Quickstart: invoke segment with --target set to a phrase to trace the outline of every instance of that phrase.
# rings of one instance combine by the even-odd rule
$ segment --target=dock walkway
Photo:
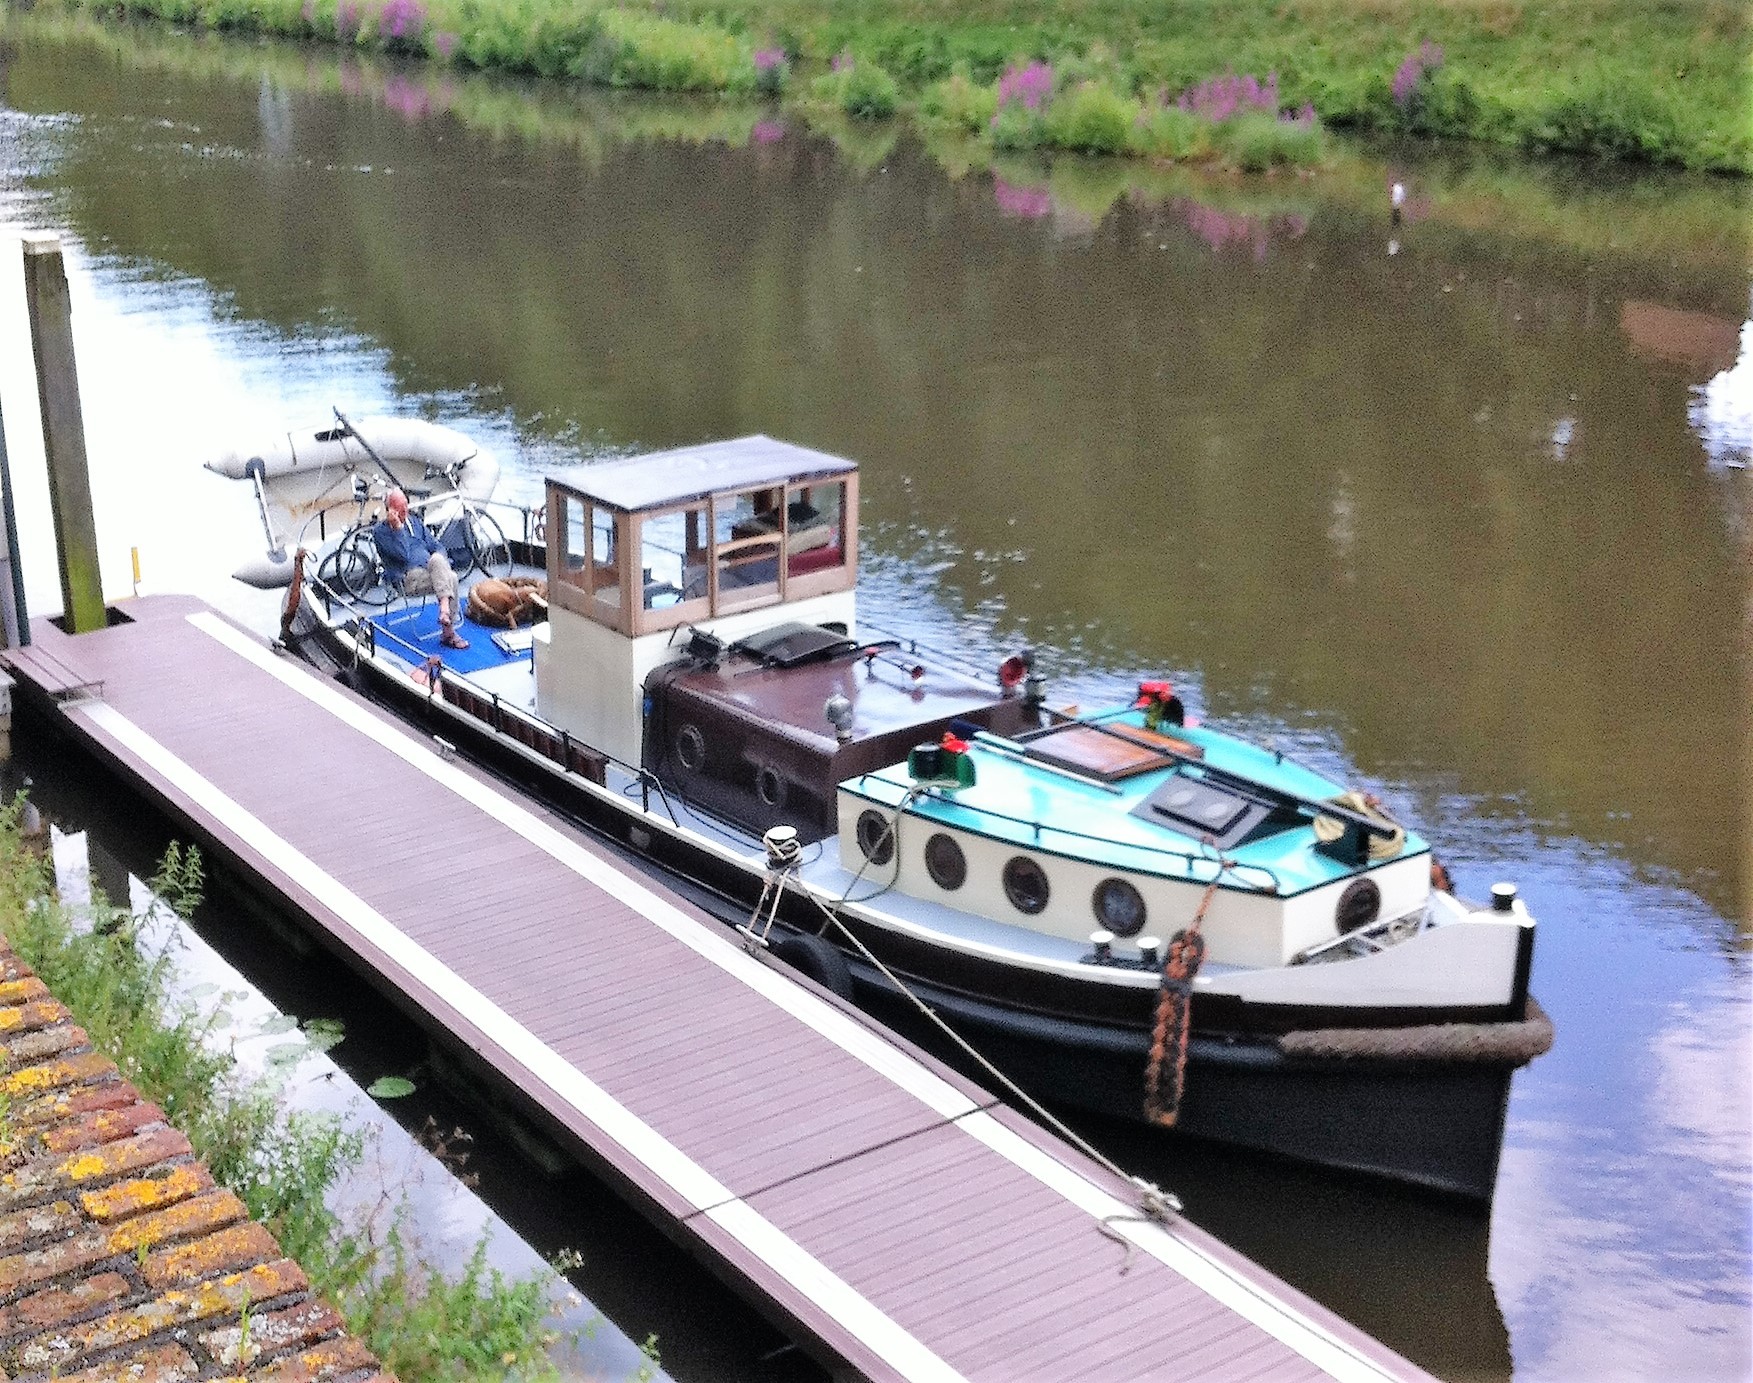
[[[228,856],[404,1008],[477,1062],[662,1227],[838,1374],[882,1379],[1226,1379],[1424,1379],[1423,1372],[1189,1224],[1140,1218],[1134,1189],[953,1073],[768,958],[747,954],[728,931],[555,819],[191,598],[153,597],[127,603],[127,620],[75,638],[38,619],[25,657],[4,654],[24,698],[126,775],[208,847]]]

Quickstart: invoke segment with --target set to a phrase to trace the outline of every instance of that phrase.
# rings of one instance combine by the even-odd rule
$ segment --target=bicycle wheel
[[[512,557],[509,544],[498,522],[487,511],[475,509],[467,513],[465,534],[474,565],[487,577],[503,579],[509,576],[512,568]]]
[[[375,545],[369,533],[356,532],[347,536],[331,558],[335,564],[335,584],[354,600],[375,605],[387,605],[393,593],[381,582],[381,568]]]

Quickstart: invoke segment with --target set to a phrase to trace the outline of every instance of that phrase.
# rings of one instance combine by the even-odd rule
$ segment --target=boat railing
[[[1109,851],[1132,852],[1154,860],[1178,861],[1190,878],[1199,878],[1198,866],[1205,866],[1200,882],[1210,882],[1228,876],[1239,886],[1274,895],[1284,891],[1278,874],[1268,866],[1230,860],[1211,850],[1190,851],[1139,842],[1122,841],[1044,822],[1037,818],[1022,817],[941,795],[935,789],[927,788],[924,795],[957,811],[1029,830],[1037,844],[1047,849],[1050,837],[1085,846],[1098,845]],[[872,780],[892,789],[896,784],[878,775],[864,774],[857,781],[862,787]],[[1088,855],[1086,848],[1078,853]]]
[[[560,767],[564,773],[574,774],[600,787],[607,787],[607,770],[611,765],[631,779],[640,792],[642,811],[651,814],[653,792],[672,825],[680,825],[676,810],[660,780],[650,772],[573,737],[570,732],[460,674],[446,671],[429,683],[429,696],[439,696],[457,710],[489,725],[498,735],[515,741]]]
[[[676,810],[660,780],[649,771],[574,738],[568,730],[559,727],[456,672],[440,667],[428,679],[428,698],[439,697],[459,711],[486,724],[498,734],[519,743],[559,767],[564,773],[578,776],[600,787],[607,787],[607,769],[612,765],[630,778],[640,791],[642,810],[651,814],[653,790],[671,825],[680,825]],[[367,655],[374,655],[380,640],[408,651],[419,665],[428,665],[430,655],[420,646],[375,624],[366,614],[356,615],[351,635]]]

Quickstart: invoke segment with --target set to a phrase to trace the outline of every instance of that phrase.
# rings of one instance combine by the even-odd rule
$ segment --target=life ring
[[[809,933],[785,933],[773,937],[769,942],[769,950],[776,958],[842,999],[852,1000],[853,987],[850,967],[844,955],[822,937]]]

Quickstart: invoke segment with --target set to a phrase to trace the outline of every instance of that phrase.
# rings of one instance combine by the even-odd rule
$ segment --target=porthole
[[[776,769],[769,765],[763,765],[757,771],[755,779],[756,795],[765,806],[776,809],[784,808],[786,796],[786,786],[783,778]]]
[[[1007,898],[1017,910],[1027,915],[1037,915],[1046,909],[1050,895],[1049,882],[1044,871],[1036,861],[1026,856],[1018,855],[1011,858],[1003,868],[1002,881]]]
[[[1336,908],[1336,925],[1341,934],[1352,932],[1375,921],[1379,915],[1381,906],[1380,889],[1372,879],[1360,878],[1352,882],[1342,893]]]
[[[927,871],[934,882],[945,891],[954,891],[964,884],[967,874],[967,864],[964,852],[954,838],[944,832],[932,834],[926,844],[924,854]]]
[[[894,835],[890,821],[885,815],[873,809],[867,809],[861,813],[857,820],[855,832],[859,848],[871,863],[885,866],[893,859],[895,847]]]
[[[677,734],[675,744],[675,751],[678,761],[685,770],[696,771],[703,766],[706,754],[706,748],[703,734],[696,725],[690,723],[683,725]]]
[[[1145,902],[1137,888],[1125,879],[1111,877],[1099,882],[1092,895],[1092,908],[1102,927],[1120,937],[1131,937],[1143,930],[1147,917]]]

